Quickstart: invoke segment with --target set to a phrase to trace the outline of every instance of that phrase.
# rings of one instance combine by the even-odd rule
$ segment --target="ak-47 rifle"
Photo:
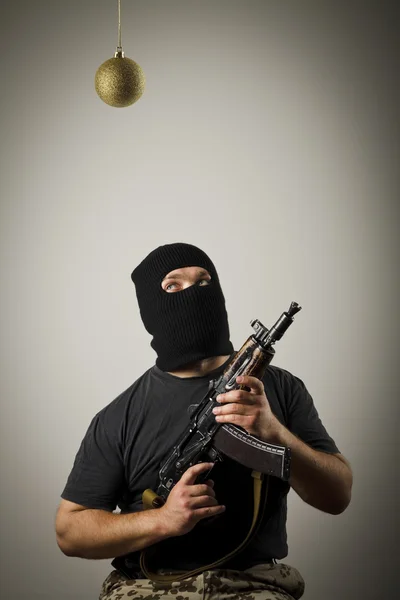
[[[288,480],[290,472],[290,449],[263,441],[249,434],[239,427],[229,424],[222,425],[215,420],[213,408],[220,405],[215,398],[220,394],[235,389],[245,389],[242,385],[236,384],[236,378],[241,375],[255,376],[261,380],[275,353],[273,346],[283,335],[293,321],[294,315],[302,309],[293,301],[287,312],[283,313],[269,331],[258,319],[250,322],[255,331],[235,355],[218,379],[210,381],[208,393],[192,414],[189,426],[178,441],[171,453],[162,465],[159,472],[159,484],[156,493],[147,489],[143,494],[143,503],[146,508],[158,508],[164,504],[171,490],[188,468],[197,463],[222,461],[224,456],[231,458],[255,471]],[[198,478],[198,482],[207,480],[209,472]]]

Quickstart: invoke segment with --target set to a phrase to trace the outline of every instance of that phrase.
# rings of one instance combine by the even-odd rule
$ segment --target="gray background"
[[[7,4],[2,11],[1,146],[1,282],[2,286],[1,423],[1,594],[10,599],[95,599],[110,562],[65,558],[56,546],[53,527],[56,508],[77,449],[92,416],[151,366],[155,358],[139,316],[129,272],[154,246],[179,240],[197,244],[210,254],[220,272],[236,349],[249,336],[252,317],[270,325],[294,299],[304,308],[278,349],[275,363],[300,376],[307,384],[327,428],[353,466],[355,477],[353,503],[342,516],[329,516],[307,506],[292,492],[289,497],[289,562],[299,568],[307,581],[305,600],[370,599],[392,597],[396,572],[396,500],[398,404],[398,209],[395,174],[398,161],[395,3],[382,2],[147,0],[123,2],[123,45],[127,56],[139,62],[148,77],[145,96],[130,108],[114,109],[101,102],[93,89],[96,67],[114,54],[116,43],[116,2],[110,0],[22,1]]]

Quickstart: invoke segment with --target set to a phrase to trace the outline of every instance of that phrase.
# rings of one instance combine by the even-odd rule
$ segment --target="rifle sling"
[[[250,540],[255,531],[256,525],[260,522],[262,515],[262,510],[265,506],[261,506],[262,488],[264,478],[263,474],[257,471],[252,471],[253,483],[253,519],[249,531],[244,539],[238,547],[220,559],[209,564],[189,571],[179,571],[169,574],[164,574],[153,572],[147,563],[147,549],[142,551],[140,557],[140,566],[141,570],[148,579],[161,583],[167,583],[175,581],[180,581],[197,575],[206,570],[214,569],[234,556],[241,551]],[[268,491],[268,476],[265,480],[266,495]]]

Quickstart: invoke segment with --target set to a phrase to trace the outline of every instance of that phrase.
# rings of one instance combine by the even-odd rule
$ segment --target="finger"
[[[217,396],[217,401],[222,404],[235,402],[238,403],[249,404],[253,404],[256,402],[254,394],[250,392],[243,390],[234,390]]]
[[[255,414],[256,410],[253,405],[247,405],[239,403],[232,403],[228,404],[224,404],[218,407],[214,407],[212,411],[214,415],[227,414],[233,414],[240,415],[238,414],[249,416]]]
[[[236,382],[249,388],[250,388],[251,392],[249,393],[259,394],[263,394],[265,390],[264,389],[264,385],[262,381],[256,377],[243,375],[236,378]]]
[[[217,500],[218,499],[207,496],[197,496],[199,497],[192,498],[190,501],[190,507],[193,511],[194,510],[201,508],[218,506],[219,505]]]
[[[253,423],[254,426],[254,417],[251,415],[246,415],[234,414],[230,413],[225,415],[216,415],[215,419],[219,423],[228,423],[236,425],[241,427],[250,433],[250,429]]]
[[[205,484],[212,488],[214,488],[215,482],[214,484],[214,480],[210,479],[209,478],[206,482],[205,480]]]
[[[199,484],[195,485],[191,485],[190,488],[190,496],[194,497],[201,496],[206,496],[215,497],[215,493],[212,487],[209,486],[205,484]]]
[[[201,463],[191,466],[185,471],[181,477],[180,481],[187,485],[192,485],[195,483],[198,476],[203,473],[209,471],[214,467],[214,463]]]
[[[219,515],[223,513],[226,509],[227,508],[223,505],[219,505],[211,507],[199,508],[196,512],[196,516],[199,520],[210,517]]]

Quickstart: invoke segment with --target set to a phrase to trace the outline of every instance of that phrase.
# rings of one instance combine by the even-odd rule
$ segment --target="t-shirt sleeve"
[[[93,419],[82,441],[74,462],[73,467],[61,496],[64,499],[91,508],[111,511],[116,508],[124,483],[124,472],[122,456],[117,440],[117,436],[108,434],[103,421],[103,416],[100,412]]]
[[[298,378],[288,373],[289,378],[288,417],[288,429],[294,434],[307,444],[314,449],[330,453],[340,453],[334,441],[325,428],[320,418],[312,398],[303,382]]]

